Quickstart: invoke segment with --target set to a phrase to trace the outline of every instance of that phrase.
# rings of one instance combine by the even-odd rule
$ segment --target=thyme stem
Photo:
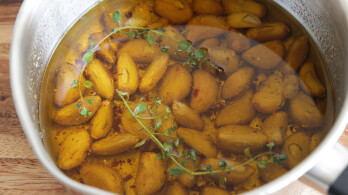
[[[161,133],[152,133],[155,135],[160,135],[168,137],[177,138],[176,136],[168,135]]]
[[[138,116],[134,114],[127,101],[123,96],[121,92],[117,89],[116,90],[116,91],[118,95],[122,100],[125,106],[132,115],[136,120],[149,135],[151,139],[152,140],[159,146],[162,151],[162,153],[165,149],[165,148],[162,143],[155,135],[159,133],[154,133],[152,132],[140,121]],[[169,154],[169,158],[179,167],[187,173],[193,175],[205,175],[219,173],[226,172],[226,170],[222,170],[202,171],[192,171],[184,166],[179,162],[177,160],[170,152]],[[275,153],[271,151],[269,151],[257,155],[251,158],[247,161],[232,168],[235,169],[244,166],[254,161],[259,157],[263,155],[271,155]]]
[[[84,71],[87,66],[87,64],[89,63],[85,62],[82,69],[80,74],[79,77],[78,82],[78,86],[79,90],[80,98],[81,99],[83,108],[86,108],[84,102],[84,100],[81,88],[81,81],[83,74]]]
[[[148,32],[148,34],[149,36],[151,32],[156,34],[159,35],[164,36],[172,40],[174,40],[179,46],[181,41],[186,41],[184,40],[179,40],[175,38],[170,36],[159,30],[154,30],[142,27],[124,26],[125,27],[121,27],[115,28],[101,40],[97,43],[94,47],[87,51],[85,55],[88,54],[90,58],[87,60],[84,59],[84,63],[82,69],[79,76],[78,83],[80,97],[83,103],[82,102],[83,107],[82,108],[86,109],[84,102],[84,100],[81,88],[81,84],[80,82],[84,72],[89,63],[93,60],[93,56],[97,49],[102,43],[113,35],[117,33],[121,33],[122,30],[130,29],[137,30],[143,30]],[[216,68],[215,66],[212,67]]]
[[[144,129],[149,135],[152,140],[163,150],[164,150],[164,146],[163,145],[153,133],[145,126],[133,112],[132,110],[125,99],[124,98],[118,89],[116,89],[116,91],[117,93],[124,103],[124,104],[128,110],[136,120]]]

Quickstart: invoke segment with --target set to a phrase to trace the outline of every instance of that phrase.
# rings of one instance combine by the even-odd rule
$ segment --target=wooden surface
[[[19,0],[0,0],[0,195],[5,194],[66,194],[66,189],[50,175],[47,172],[42,166],[32,151],[23,133],[15,111],[9,82],[9,51],[13,27],[16,16],[21,3]]]
[[[21,1],[22,0],[0,0],[0,195],[5,194],[68,194],[62,185],[57,182],[52,176],[48,174],[45,168],[39,163],[27,142],[19,122],[16,115],[10,89],[9,78],[9,50],[13,26]],[[277,194],[322,194],[300,181],[296,181]],[[348,130],[346,129],[345,134],[341,137],[341,141],[345,142],[346,146],[348,142]]]

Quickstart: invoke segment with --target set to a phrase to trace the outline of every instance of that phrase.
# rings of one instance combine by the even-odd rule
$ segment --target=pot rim
[[[23,60],[21,58],[24,46],[21,44],[21,40],[25,40],[25,34],[24,28],[30,26],[30,20],[33,16],[32,14],[39,6],[40,1],[31,1],[25,0],[21,6],[16,19],[13,31],[10,52],[10,82],[13,99],[17,115],[24,133],[26,136],[33,151],[42,165],[44,166],[49,173],[68,189],[72,189],[85,194],[99,194],[112,195],[112,193],[82,184],[71,179],[67,176],[57,167],[44,147],[38,131],[33,124],[29,108],[31,106],[26,104],[26,90],[23,83],[25,76],[21,70],[21,67],[25,67]]]
[[[39,2],[25,0],[20,9],[14,26],[10,51],[10,80],[13,99],[18,117],[24,132],[34,152],[41,163],[47,170],[54,177],[67,188],[70,188],[82,193],[89,194],[114,194],[105,191],[79,183],[71,179],[60,170],[52,160],[48,153],[43,146],[42,141],[37,130],[33,124],[29,108],[31,106],[26,103],[26,90],[23,81],[26,76],[22,73],[25,71],[17,71],[24,67],[24,59],[21,58],[24,48],[20,40],[24,40],[26,35],[24,29],[30,25],[30,19],[32,18],[32,14],[38,7]],[[341,112],[337,116],[332,126],[330,131],[325,138],[315,150],[303,161],[297,166],[284,175],[277,179],[253,190],[245,193],[246,194],[269,194],[277,191],[288,185],[302,176],[319,162],[323,154],[333,147],[345,129],[347,122],[345,115],[348,110],[348,102],[346,99],[343,104]],[[347,22],[348,20],[348,1],[340,0],[338,2],[345,11]]]

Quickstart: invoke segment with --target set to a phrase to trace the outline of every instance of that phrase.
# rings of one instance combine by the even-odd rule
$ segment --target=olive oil
[[[106,0],[101,2],[82,16],[67,32],[58,45],[47,66],[41,86],[40,103],[40,117],[41,127],[45,133],[44,142],[54,161],[58,161],[62,146],[66,146],[65,139],[75,132],[83,131],[91,133],[92,123],[99,128],[108,128],[106,135],[91,138],[91,144],[110,137],[125,134],[132,134],[139,137],[138,143],[121,153],[104,155],[96,154],[92,145],[84,152],[86,156],[78,165],[63,171],[70,177],[79,182],[88,180],[79,173],[81,164],[95,163],[105,165],[117,171],[122,179],[126,194],[135,194],[137,182],[147,182],[137,180],[142,154],[149,152],[159,154],[157,159],[165,159],[163,149],[169,149],[174,153],[167,156],[166,183],[155,193],[163,193],[174,180],[184,183],[172,169],[176,164],[170,158],[182,155],[187,159],[181,163],[186,164],[188,159],[200,163],[192,172],[216,171],[203,164],[213,158],[223,165],[223,172],[227,174],[241,163],[251,174],[239,182],[231,182],[229,178],[224,177],[192,176],[193,185],[187,187],[191,194],[212,190],[204,187],[211,186],[235,193],[240,193],[251,190],[269,181],[263,177],[264,171],[258,171],[270,157],[266,155],[269,149],[279,161],[286,160],[282,144],[292,144],[292,135],[304,134],[301,138],[309,142],[305,150],[313,150],[330,128],[334,117],[332,103],[333,99],[332,86],[324,59],[319,48],[301,24],[293,17],[272,1],[260,1],[266,9],[256,10],[255,14],[267,14],[260,19],[261,25],[268,22],[278,22],[285,25],[290,31],[285,37],[264,47],[264,43],[247,39],[248,28],[231,29],[225,21],[228,14],[222,12],[228,10],[223,4],[230,1],[213,1],[212,5],[217,6],[214,11],[217,16],[197,16],[202,12],[206,12],[197,1],[181,0],[167,1],[183,8],[178,10],[183,16],[173,19],[170,14],[160,9],[162,0],[136,0],[132,1],[120,0]],[[276,88],[269,89],[271,96],[280,91],[273,84],[286,77],[285,59],[293,41],[302,36],[308,39],[309,51],[305,61],[314,63],[315,69],[309,80],[302,80],[298,74],[302,66],[291,74],[298,82],[298,94],[289,94],[292,98],[282,97],[278,106],[271,109],[260,108],[255,94],[263,92],[268,79],[273,77],[272,85]],[[261,125],[280,113],[285,114],[286,129],[281,132],[282,140],[278,142],[265,135]],[[310,116],[303,114],[304,118],[323,117],[315,127],[312,121],[301,121],[301,114],[291,109],[302,103],[293,99],[301,95],[310,100],[309,104],[314,104],[308,112]],[[260,51],[270,50],[282,58],[270,68],[260,67],[253,64],[265,56],[258,56]],[[315,75],[325,89],[325,94],[318,97],[312,97],[305,82],[317,82]],[[158,63],[165,63],[163,71],[151,70],[162,76],[149,74],[148,68],[159,56],[170,56],[167,60],[160,59]],[[60,120],[56,117],[69,106],[73,109],[65,115],[78,110],[79,117]],[[100,89],[108,85],[95,82],[101,77],[110,77],[112,91],[108,90],[104,93]],[[112,116],[105,117],[98,113],[107,103],[112,105]],[[280,169],[280,175],[293,166],[289,161],[279,165],[270,165]],[[145,78],[157,78],[150,88],[142,87],[141,80]],[[134,90],[126,90],[134,74],[137,78]],[[118,23],[122,25],[137,24],[134,28],[127,28],[117,31]],[[144,128],[155,129],[153,136],[159,139],[159,145]],[[153,58],[143,54],[154,48],[158,47]],[[87,109],[85,115],[81,114],[81,109],[98,104],[95,109]],[[256,144],[252,133],[243,135],[246,132],[254,132],[261,144]],[[258,45],[265,49],[252,52],[249,50]],[[243,37],[237,46],[230,43],[237,38]],[[249,102],[247,109],[238,110],[245,101]],[[142,27],[147,17],[155,21]],[[91,61],[85,59],[87,52],[92,52]],[[130,120],[133,133],[127,130],[127,124]],[[92,64],[105,72],[93,71]],[[70,93],[68,88],[61,89],[61,85],[69,86],[74,92]],[[238,136],[231,134],[233,128],[237,128]],[[120,55],[121,51],[127,54],[126,60]],[[230,161],[239,163],[229,168]],[[242,88],[234,87],[235,83],[241,83]],[[125,84],[126,88],[121,88],[121,79]],[[277,87],[283,90],[285,85],[281,84]],[[250,59],[244,53],[252,53]],[[136,70],[130,70],[128,66],[134,66]],[[242,76],[234,76],[240,70]],[[61,100],[57,102],[57,96],[62,95]],[[104,123],[93,122],[97,118]],[[100,42],[104,37],[108,37],[104,42]],[[206,149],[198,143],[210,147]],[[128,105],[133,113],[127,111]],[[141,121],[134,120],[137,115]],[[127,47],[132,44],[139,47]],[[101,64],[95,65],[95,59]],[[204,141],[196,141],[197,137]],[[87,122],[77,122],[81,119]],[[205,83],[209,79],[209,86]],[[240,141],[234,139],[239,136]],[[159,117],[156,112],[162,113]]]

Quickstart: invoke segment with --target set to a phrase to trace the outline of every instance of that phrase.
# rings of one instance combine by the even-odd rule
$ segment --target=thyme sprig
[[[284,162],[288,157],[284,154],[277,154],[273,152],[274,142],[267,144],[269,151],[262,153],[252,157],[249,149],[245,149],[245,153],[250,159],[238,165],[233,167],[227,164],[224,160],[220,159],[219,166],[224,169],[218,170],[212,170],[211,165],[206,166],[202,165],[199,168],[191,170],[186,167],[186,163],[189,158],[192,160],[192,164],[194,165],[196,160],[196,154],[194,150],[189,151],[185,149],[184,154],[176,154],[175,149],[179,144],[181,139],[175,136],[170,136],[170,131],[175,131],[177,127],[172,127],[164,134],[158,133],[154,130],[158,129],[161,124],[159,126],[151,127],[152,131],[147,127],[143,123],[140,119],[144,119],[137,114],[140,113],[145,113],[148,107],[144,106],[141,106],[141,112],[135,110],[137,109],[132,110],[131,106],[128,103],[129,94],[127,92],[123,92],[116,89],[116,92],[122,101],[125,107],[131,114],[142,128],[147,133],[149,138],[161,149],[161,154],[156,158],[161,159],[170,159],[177,165],[167,170],[172,176],[178,176],[184,173],[187,173],[193,175],[213,175],[217,173],[229,173],[234,170],[238,168],[246,165],[252,162],[256,162],[260,168],[264,168],[267,163],[275,162],[279,163]],[[169,141],[162,143],[155,135],[162,135],[176,138],[175,142]],[[258,157],[266,155],[270,157],[270,160],[258,160]],[[144,103],[140,103],[136,108],[137,108]],[[170,110],[165,110],[166,113],[170,112]],[[160,105],[162,101],[158,101]],[[179,158],[184,157],[183,160]]]
[[[78,79],[72,84],[72,88],[76,88],[75,82],[78,86],[79,94],[82,102],[82,106],[80,109],[80,115],[87,117],[89,112],[84,104],[84,100],[81,88],[81,80],[84,72],[89,63],[93,61],[95,53],[99,47],[102,43],[113,35],[118,33],[120,34],[124,33],[132,40],[135,38],[139,38],[146,37],[147,44],[151,47],[156,41],[153,35],[162,36],[170,39],[176,42],[178,45],[176,52],[187,52],[187,60],[183,64],[183,66],[188,66],[192,68],[197,66],[201,69],[203,64],[204,64],[215,69],[219,72],[222,70],[217,66],[211,63],[209,59],[205,57],[207,52],[203,49],[198,49],[194,48],[190,42],[186,40],[180,40],[166,34],[164,29],[160,28],[155,29],[151,29],[143,27],[125,26],[121,27],[115,28],[101,40],[96,44],[89,44],[92,46],[83,56],[83,61],[84,63]],[[119,25],[121,20],[122,20],[122,16],[120,12],[116,11],[112,17],[113,21]],[[171,48],[168,46],[164,46],[160,49],[162,54],[167,52]],[[180,33],[183,34],[188,31],[185,30]],[[122,32],[127,29],[129,31]]]

